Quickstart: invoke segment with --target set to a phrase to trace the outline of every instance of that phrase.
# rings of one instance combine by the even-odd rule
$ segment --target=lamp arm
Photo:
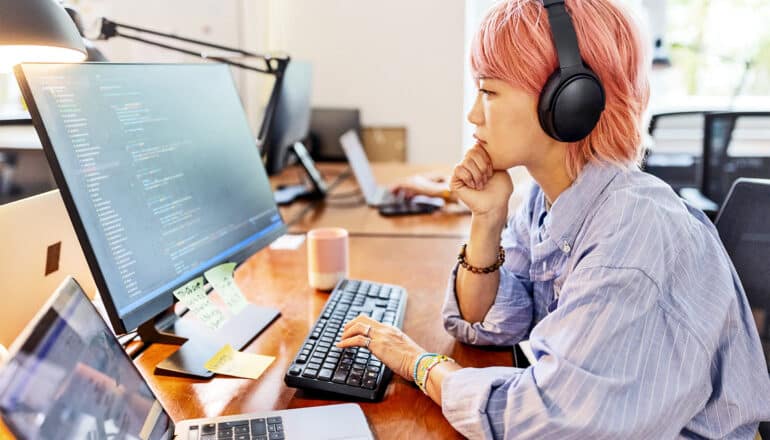
[[[212,60],[247,70],[275,76],[275,81],[265,111],[263,120],[257,138],[257,146],[261,150],[276,110],[284,73],[290,61],[290,56],[274,56],[247,51],[242,49],[229,47],[204,41],[161,32],[126,24],[115,22],[106,18],[102,18],[99,40],[107,40],[114,37],[120,37],[159,47],[197,57]],[[226,57],[214,56],[209,56],[204,53],[151,40],[134,35],[122,33],[119,28],[123,28],[133,31],[145,33],[161,37],[239,54],[243,56],[262,59],[267,67],[265,69],[230,60]]]

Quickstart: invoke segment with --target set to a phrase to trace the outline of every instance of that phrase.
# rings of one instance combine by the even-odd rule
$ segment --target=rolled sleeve
[[[482,322],[471,323],[463,319],[456,296],[455,283],[458,267],[456,265],[451,275],[442,312],[444,322],[444,326],[448,333],[462,342],[475,345],[513,345],[527,337],[532,323],[533,315],[533,305],[531,295],[523,282],[519,280],[505,268],[501,268],[500,283],[495,301]]]
[[[499,431],[500,427],[494,428],[493,423],[502,423],[502,418],[489,416],[505,408],[505,398],[501,401],[492,398],[494,390],[503,385],[515,381],[523,370],[517,368],[495,367],[481,369],[473,368],[465,368],[452,373],[445,378],[442,384],[442,410],[445,417],[456,430],[469,438],[493,438],[493,431]]]

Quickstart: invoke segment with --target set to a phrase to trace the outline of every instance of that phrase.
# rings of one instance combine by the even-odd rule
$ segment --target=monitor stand
[[[239,314],[232,316],[217,330],[212,330],[196,319],[189,313],[176,319],[169,328],[162,330],[157,328],[157,321],[164,321],[163,317],[158,320],[154,319],[143,324],[138,329],[138,333],[145,344],[158,343],[181,345],[179,349],[156,366],[156,373],[161,373],[210,378],[215,374],[205,368],[204,364],[226,344],[230,344],[236,351],[245,347],[280,315],[279,309],[259,307],[249,303]]]

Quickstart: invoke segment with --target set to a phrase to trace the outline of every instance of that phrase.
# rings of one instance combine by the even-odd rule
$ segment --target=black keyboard
[[[308,336],[284,378],[286,385],[293,387],[323,391],[368,400],[380,400],[392,375],[391,371],[365,347],[341,349],[334,345],[340,340],[344,324],[361,314],[365,314],[378,321],[401,328],[403,323],[407,298],[407,293],[402,287],[359,280],[342,280],[335,287],[325,305],[322,313],[315,323]]]
[[[190,438],[195,438],[201,440],[222,440],[226,439],[243,440],[284,440],[284,435],[283,426],[281,417],[269,417],[265,418],[247,419],[243,420],[204,424],[199,426],[192,426],[189,428]],[[196,431],[200,433],[198,436],[195,435]]]

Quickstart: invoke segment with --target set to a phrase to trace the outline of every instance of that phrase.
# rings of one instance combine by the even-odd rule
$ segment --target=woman
[[[472,44],[471,62],[480,90],[467,119],[476,126],[477,143],[453,171],[450,189],[473,212],[470,238],[451,277],[443,312],[446,330],[465,344],[510,345],[528,338],[538,362],[528,368],[464,368],[446,357],[426,352],[399,330],[360,316],[346,325],[339,347],[366,346],[396,373],[415,382],[443,409],[444,416],[461,433],[472,438],[670,438],[674,437],[753,438],[759,421],[770,419],[770,381],[746,296],[712,225],[703,214],[685,205],[666,184],[640,171],[636,164],[641,154],[640,121],[648,99],[646,63],[639,34],[624,12],[608,0],[566,0],[566,9],[574,24],[580,56],[598,78],[603,106],[589,104],[586,113],[597,111],[598,122],[578,139],[560,134],[537,106],[553,91],[543,85],[569,54],[560,46],[558,61],[554,41],[569,41],[558,2],[546,0],[552,18],[539,0],[510,0],[497,3],[485,18]],[[537,183],[521,209],[507,222],[507,202],[514,188],[506,170],[516,165],[524,165]],[[552,39],[552,22],[561,25]],[[564,123],[586,116],[579,112]]]

